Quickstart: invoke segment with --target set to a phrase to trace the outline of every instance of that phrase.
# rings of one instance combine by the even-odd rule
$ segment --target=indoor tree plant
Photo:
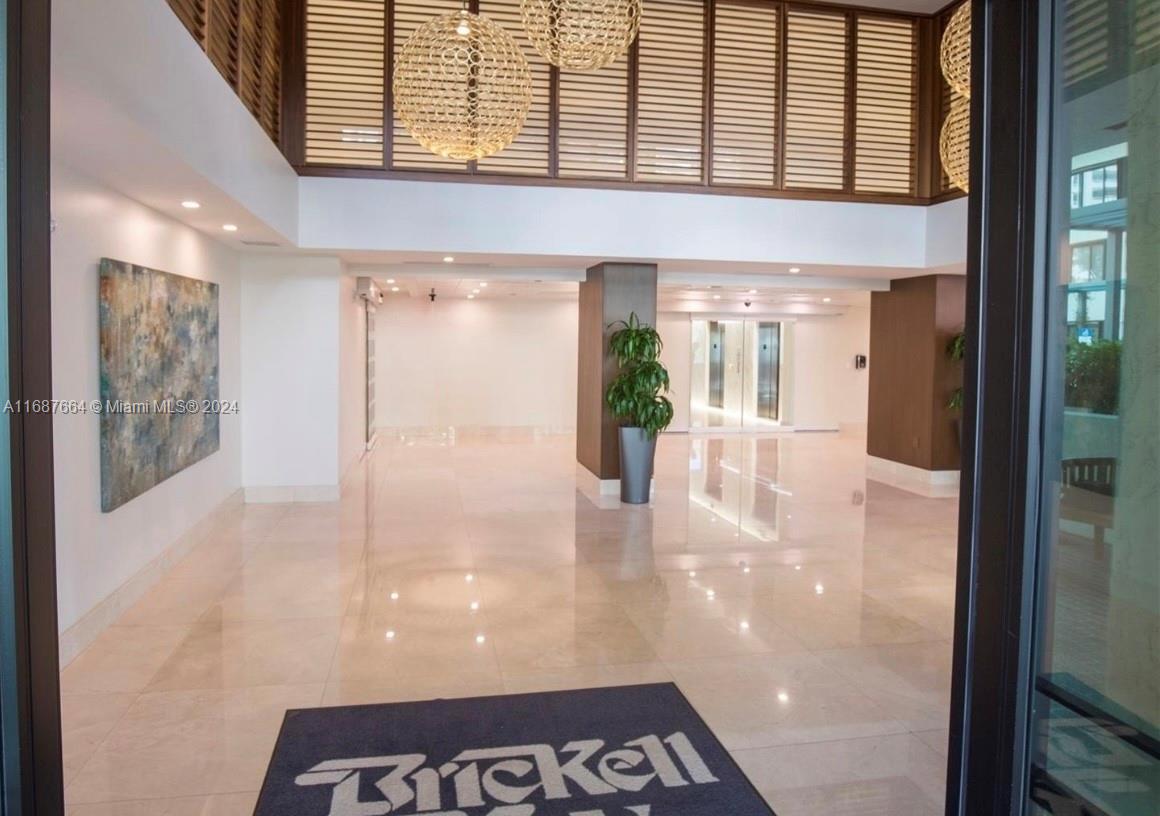
[[[649,498],[657,435],[669,425],[673,417],[673,406],[667,396],[670,381],[669,374],[659,359],[663,344],[659,334],[654,327],[641,323],[634,311],[627,321],[618,321],[608,327],[614,330],[609,341],[609,348],[619,367],[619,372],[607,388],[605,400],[613,415],[622,422],[619,432],[621,498],[623,502],[636,504],[647,503]]]
[[[961,450],[962,438],[962,423],[961,414],[963,406],[964,393],[963,386],[959,385],[952,391],[947,403],[947,407],[953,414],[956,434]],[[946,354],[950,361],[960,367],[964,359],[966,350],[965,332],[961,330],[951,337],[946,346]]]

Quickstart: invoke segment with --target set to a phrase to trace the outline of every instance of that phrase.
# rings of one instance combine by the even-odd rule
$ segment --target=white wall
[[[305,248],[326,249],[417,251],[457,254],[485,253],[578,256],[587,258],[702,259],[721,261],[922,268],[926,266],[926,220],[925,207],[697,194],[507,185],[442,183],[314,177],[300,179],[299,243]]]
[[[577,375],[578,307],[576,300],[477,299],[473,301],[442,299],[433,304],[423,298],[389,298],[377,313],[377,415],[379,428],[464,426],[527,427],[549,430],[571,430],[575,428]]]
[[[356,296],[356,276],[345,275],[340,279],[339,308],[339,401],[339,464],[338,471],[340,480],[366,451],[366,374],[367,358],[366,329],[367,325],[365,302]]]
[[[855,369],[854,358],[858,353],[868,355],[870,326],[868,304],[855,306],[839,317],[798,316],[787,327],[787,347],[784,353],[790,362],[788,392],[783,395],[786,412],[784,421],[798,429],[833,429],[845,426],[863,426],[867,423],[869,369]]]
[[[969,198],[964,196],[960,198],[924,208],[927,223],[926,228],[926,254],[924,263],[926,267],[961,271],[965,269],[967,242],[967,226]]]
[[[202,201],[207,228],[233,219],[249,234],[261,227],[292,242],[297,237],[298,176],[231,89],[166,3],[159,0],[66,0],[52,5],[53,152],[105,182],[162,211],[191,196]]]
[[[52,213],[56,226],[52,239],[53,390],[56,400],[87,400],[99,398],[98,262],[109,257],[219,284],[220,397],[226,401],[240,398],[239,256],[222,245],[115,192],[58,161],[52,167]],[[67,629],[156,558],[240,487],[240,422],[237,416],[222,415],[220,450],[110,513],[100,512],[99,418],[95,415],[59,414],[54,417],[54,453],[59,610],[61,630]]]
[[[335,258],[279,256],[252,256],[242,258],[242,384],[243,480],[248,500],[330,500],[338,497],[339,468],[340,350],[340,301],[341,263]]]
[[[663,342],[661,361],[669,371],[671,392],[669,396],[674,405],[674,418],[668,429],[673,432],[683,432],[689,430],[690,420],[691,373],[691,324],[690,315],[686,313],[662,313],[658,313],[657,326]]]

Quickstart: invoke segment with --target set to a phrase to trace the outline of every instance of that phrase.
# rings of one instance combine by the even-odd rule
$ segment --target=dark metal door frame
[[[1028,706],[1032,678],[1031,665],[1043,397],[1045,207],[1049,149],[1051,0],[975,0],[972,21],[971,179],[967,266],[968,270],[962,479],[947,803],[947,816],[1005,816],[1023,813],[1027,792]]]
[[[9,579],[0,596],[8,605],[3,660],[2,732],[3,816],[60,816],[64,813],[62,788],[53,485],[52,413],[19,411],[4,415],[10,429],[11,464],[12,552],[10,571],[0,570]],[[51,376],[49,150],[50,0],[4,0],[7,34],[7,280],[9,395],[14,404],[52,398]]]

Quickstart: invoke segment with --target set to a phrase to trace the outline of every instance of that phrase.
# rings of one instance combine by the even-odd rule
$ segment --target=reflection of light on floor
[[[772,481],[756,475],[750,476],[743,474],[739,468],[719,460],[718,463],[722,469],[744,478],[749,479],[759,485],[766,487],[770,490],[784,496],[793,497],[792,491],[780,487]]]
[[[739,518],[735,519],[726,514],[725,510],[719,508],[714,502],[695,495],[690,491],[690,502],[699,505],[713,514],[710,518],[710,522],[715,522],[718,516],[731,525],[735,524],[740,531],[762,542],[775,542],[779,540],[776,533],[772,535],[764,529],[757,529],[751,524]]]
[[[701,403],[692,403],[690,407],[691,412],[694,416],[699,413],[721,419],[722,424],[702,426],[717,429],[721,429],[733,426],[739,427],[743,426],[747,428],[762,427],[774,430],[782,428],[780,421],[753,415],[746,416],[743,410],[712,406]],[[694,431],[699,427],[694,425]]]

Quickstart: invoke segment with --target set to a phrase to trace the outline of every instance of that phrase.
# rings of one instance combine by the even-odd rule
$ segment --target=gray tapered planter
[[[625,503],[644,504],[649,503],[656,444],[656,437],[650,437],[642,427],[620,427],[619,432],[620,482],[621,501]]]

